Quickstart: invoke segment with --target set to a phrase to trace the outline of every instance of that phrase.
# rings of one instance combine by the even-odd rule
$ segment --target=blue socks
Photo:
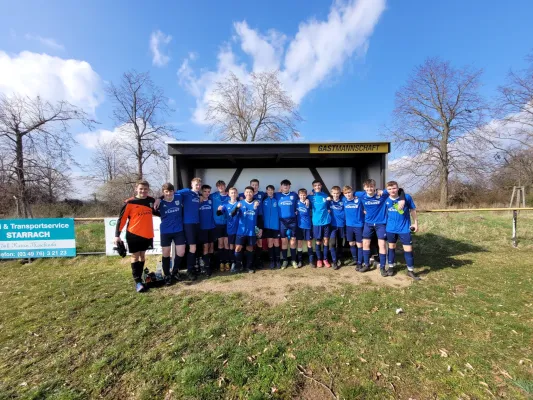
[[[322,255],[321,246],[317,244],[316,247],[316,252],[317,260],[322,260]]]
[[[281,261],[280,260],[280,248],[278,247],[274,247],[274,251],[276,263],[277,262]]]
[[[238,269],[242,268],[243,255],[241,250],[241,252],[236,252],[234,253],[236,262],[236,268]]]
[[[290,251],[291,256],[291,260],[295,262],[297,261],[297,252],[295,248],[291,248]]]
[[[326,260],[328,259],[328,246],[324,245],[323,248],[323,259]]]
[[[370,260],[371,252],[370,250],[363,250],[363,255],[364,263],[368,266],[370,264]]]
[[[357,264],[362,264],[363,260],[363,249],[362,247],[358,247],[357,250]]]
[[[336,263],[337,261],[337,255],[335,247],[330,247],[332,248],[329,248],[331,255],[331,256],[333,263]]]
[[[404,251],[404,255],[408,270],[410,271],[414,270],[414,258],[412,250],[411,252]]]
[[[252,252],[246,251],[246,267],[249,271],[250,270],[253,268],[252,266],[254,258],[254,253]]]
[[[380,252],[379,256],[380,262],[380,269],[385,269],[386,265],[387,258],[387,254],[381,254]]]
[[[390,264],[394,264],[395,262],[395,249],[388,248],[388,263]]]
[[[350,251],[353,259],[356,260],[357,260],[357,247],[355,246],[350,246]]]
[[[287,261],[288,257],[287,254],[288,250],[286,249],[282,249],[281,252],[282,256],[284,261]]]

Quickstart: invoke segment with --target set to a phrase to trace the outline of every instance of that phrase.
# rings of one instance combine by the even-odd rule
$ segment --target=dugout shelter
[[[296,191],[301,188],[312,189],[312,180],[319,179],[323,185],[323,191],[329,193],[329,189],[335,185],[342,186],[349,183],[355,190],[362,190],[362,182],[369,178],[375,179],[378,187],[383,188],[387,180],[387,159],[390,148],[390,142],[248,142],[244,143],[234,142],[200,142],[172,141],[167,143],[170,160],[170,180],[178,189],[189,187],[192,177],[200,177],[203,182],[212,186],[212,191],[216,190],[215,183],[219,180],[225,181],[228,188],[235,186],[241,193],[253,178],[260,180],[260,190],[264,191],[267,185],[271,184],[278,188],[282,179],[288,179],[292,182],[291,190]]]

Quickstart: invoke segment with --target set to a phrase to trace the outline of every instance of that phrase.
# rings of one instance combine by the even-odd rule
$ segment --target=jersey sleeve
[[[129,203],[126,202],[123,206],[120,212],[119,217],[116,224],[115,237],[119,237],[121,232],[125,225],[129,217]]]
[[[356,193],[355,191],[355,196],[359,198],[362,198],[366,192],[364,191],[357,191]]]
[[[413,199],[410,195],[406,194],[406,201],[410,209],[415,210],[416,208],[416,206]]]

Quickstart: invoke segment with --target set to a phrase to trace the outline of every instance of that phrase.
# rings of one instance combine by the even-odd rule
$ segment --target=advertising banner
[[[24,219],[0,220],[0,259],[35,258],[62,257],[76,257],[76,250],[74,220],[70,218],[56,218],[52,219]]]
[[[113,249],[117,218],[104,218],[105,230],[106,255],[112,256],[113,255],[118,255],[118,253]],[[154,254],[162,254],[162,250],[160,242],[160,218],[154,216],[153,219],[154,234],[154,238],[153,243],[154,249],[145,251],[147,255]],[[127,249],[127,243],[125,237],[127,224],[121,233],[121,237]]]

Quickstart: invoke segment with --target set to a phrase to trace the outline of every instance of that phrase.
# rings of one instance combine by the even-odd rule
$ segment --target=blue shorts
[[[399,238],[402,244],[405,245],[412,245],[412,236],[410,232],[408,233],[396,233],[386,232],[387,240],[390,243],[396,243],[398,239]]]
[[[280,238],[280,232],[281,231],[272,229],[266,228],[264,228],[262,232],[262,234],[261,238],[264,239],[276,239]]]
[[[353,242],[362,243],[363,237],[363,227],[356,227],[346,226],[346,240],[349,242]]]
[[[181,232],[171,233],[162,233],[160,234],[161,244],[162,247],[170,247],[173,241],[175,245],[184,245],[185,243],[185,235],[183,231],[179,231]]]
[[[330,226],[329,224],[327,225],[323,225],[313,226],[313,232],[312,236],[317,240],[321,240],[324,238],[329,238],[330,236]]]
[[[240,245],[244,247],[248,246],[253,247],[257,242],[257,237],[255,236],[245,236],[237,235],[235,245]]]
[[[199,243],[205,244],[210,243],[214,243],[215,239],[215,228],[211,228],[213,229],[200,229],[198,236],[198,239]]]
[[[308,241],[312,239],[312,230],[310,229],[306,229],[298,227],[296,231],[296,236],[297,240],[304,240]]]
[[[363,232],[363,239],[372,239],[374,233],[376,233],[378,240],[386,240],[387,236],[385,226],[386,228],[386,224],[369,224],[365,222]]]
[[[184,227],[185,237],[188,245],[196,245],[198,242],[198,238],[200,227],[199,223],[195,223],[191,224],[184,224]]]
[[[235,245],[236,241],[236,234],[228,234],[228,244],[231,245]]]
[[[214,230],[214,236],[215,240],[218,240],[220,238],[228,237],[227,230],[227,226],[226,224],[222,225],[216,224]]]
[[[280,218],[280,237],[282,238],[286,238],[288,237],[287,232],[287,230],[291,230],[291,235],[290,233],[291,238],[296,236],[297,226],[297,221],[296,217],[292,218],[285,218],[287,219]]]
[[[332,238],[343,239],[345,235],[344,234],[344,227],[330,226],[330,233],[329,237]]]

